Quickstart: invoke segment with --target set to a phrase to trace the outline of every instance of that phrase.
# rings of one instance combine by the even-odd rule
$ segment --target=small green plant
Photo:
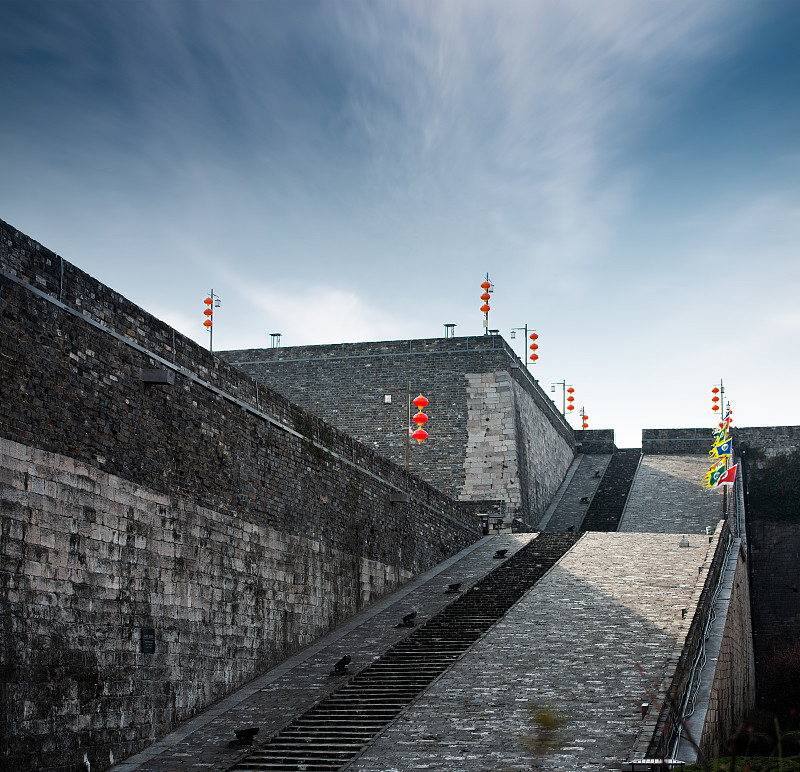
[[[519,739],[520,745],[536,759],[540,759],[562,747],[566,741],[566,737],[562,731],[567,722],[566,718],[550,707],[530,703],[527,707],[527,712],[534,731],[522,735]]]

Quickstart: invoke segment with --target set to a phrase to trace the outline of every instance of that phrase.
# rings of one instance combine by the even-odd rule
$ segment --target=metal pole
[[[525,332],[524,339],[524,360],[527,370],[528,366],[529,358],[527,353],[528,347],[528,328],[526,323],[524,327]]]
[[[405,468],[407,472],[409,468],[410,440],[410,426],[411,416],[410,403],[411,405],[410,396],[410,378],[407,382],[407,423],[405,429],[406,438],[405,447]]]

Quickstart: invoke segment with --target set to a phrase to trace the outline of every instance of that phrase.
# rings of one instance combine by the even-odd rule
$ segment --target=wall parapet
[[[683,646],[679,655],[671,682],[663,697],[663,701],[657,717],[650,725],[653,731],[648,737],[644,735],[638,749],[641,757],[654,758],[668,758],[673,745],[683,729],[683,709],[687,695],[692,687],[698,655],[705,645],[705,636],[715,598],[715,590],[719,584],[726,557],[734,542],[727,521],[722,521],[714,537],[717,543],[712,561],[708,568],[706,578]]]
[[[649,429],[642,429],[642,453],[646,455],[707,455],[711,447],[713,438],[711,427],[706,428]]]

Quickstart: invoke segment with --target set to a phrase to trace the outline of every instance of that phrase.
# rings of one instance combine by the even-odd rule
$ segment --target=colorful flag
[[[714,462],[707,472],[705,476],[705,480],[708,480],[713,472],[714,472],[725,466],[727,462],[727,457],[723,457]]]
[[[710,473],[706,480],[706,483],[703,487],[707,489],[715,487],[719,481],[726,473],[724,466],[721,466],[720,468]]]
[[[730,486],[734,485],[736,472],[738,464],[729,469],[719,478],[715,484],[717,486]]]
[[[719,444],[715,444],[709,452],[709,455],[716,457],[731,456],[732,448],[732,439],[729,438]]]

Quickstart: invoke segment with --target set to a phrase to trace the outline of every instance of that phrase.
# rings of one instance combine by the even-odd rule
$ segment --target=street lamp
[[[220,300],[219,296],[215,295],[212,289],[209,295],[204,301],[206,308],[203,312],[206,318],[203,324],[209,332],[209,351],[213,351],[213,309],[220,307]]]
[[[479,308],[484,315],[483,326],[485,335],[489,335],[488,324],[488,315],[490,308],[488,302],[491,297],[491,293],[493,292],[493,285],[491,282],[487,272],[485,281],[480,285],[483,290],[483,294],[480,297],[484,304]]]
[[[566,383],[566,381],[551,383],[551,392],[556,393],[556,386],[562,386],[562,415],[566,416],[567,407],[566,403],[567,399],[567,392],[569,389],[570,395],[570,402],[574,401],[574,397],[572,397],[574,390],[572,386]],[[569,407],[571,411],[573,408],[572,404]]]
[[[516,331],[524,331],[526,341],[530,338],[531,343],[529,347],[531,351],[530,357],[526,356],[525,359],[526,368],[528,368],[528,357],[535,364],[539,356],[535,353],[538,349],[538,345],[536,342],[539,336],[532,328],[529,336],[529,329],[527,325],[522,327],[512,328],[510,334],[511,339],[515,339],[516,335]]]

